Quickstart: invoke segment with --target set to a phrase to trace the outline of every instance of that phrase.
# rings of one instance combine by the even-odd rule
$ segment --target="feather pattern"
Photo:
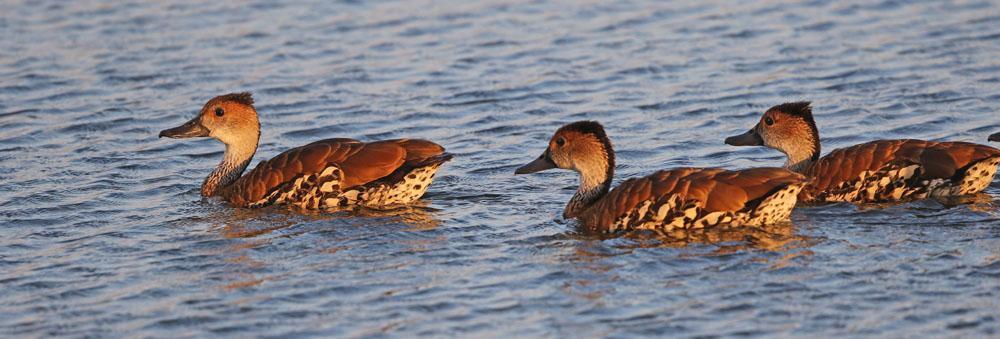
[[[441,146],[429,141],[417,139],[397,139],[365,143],[351,139],[326,139],[288,150],[269,160],[260,162],[253,170],[240,177],[256,152],[260,136],[260,124],[251,93],[243,92],[218,96],[208,101],[195,118],[180,126],[161,131],[159,136],[175,138],[211,137],[226,144],[226,151],[221,162],[202,184],[202,195],[206,197],[219,196],[234,205],[244,207],[259,207],[280,203],[293,205],[308,209],[323,209],[357,204],[372,207],[409,203],[423,196],[439,166],[452,158]]]
[[[757,124],[746,133],[726,138],[726,144],[738,146],[764,146],[776,149],[788,155],[785,167],[814,179],[800,194],[799,201],[806,203],[837,202],[872,203],[973,194],[983,191],[992,180],[1000,163],[1000,150],[989,146],[963,142],[939,142],[909,139],[897,140],[879,140],[835,150],[820,158],[819,134],[808,102],[779,104],[765,111]]]
[[[808,180],[803,176],[781,168],[757,168],[733,171],[716,168],[679,168],[670,170],[659,171],[648,176],[626,180],[596,202],[579,217],[592,232],[609,233],[632,229],[654,229],[668,231],[677,229],[702,228],[724,224],[731,226],[768,224],[787,219],[796,202],[796,196]]]
[[[563,216],[567,218],[577,218],[589,233],[613,233],[641,229],[668,231],[716,226],[764,225],[787,220],[796,203],[799,192],[808,181],[803,175],[781,168],[761,168],[733,171],[716,168],[681,168],[660,171],[644,177],[627,180],[614,189],[609,189],[614,171],[614,150],[601,125],[593,121],[580,121],[565,125],[556,131],[549,143],[549,147],[537,159],[515,170],[515,174],[526,174],[557,168],[573,170],[580,174],[580,186],[565,208]]]
[[[803,174],[816,179],[803,190],[799,198],[804,202],[835,202],[839,201],[860,203],[883,202],[931,197],[972,194],[982,191],[992,179],[1000,162],[1000,150],[988,146],[964,142],[939,142],[907,139],[903,140],[879,140],[835,150],[805,168]]]
[[[259,207],[277,203],[286,203],[309,209],[319,209],[358,204],[375,207],[384,205],[409,203],[423,195],[439,165],[451,159],[441,146],[428,141],[413,139],[388,140],[366,143],[350,139],[327,139],[289,150],[259,164],[252,170],[224,190],[220,196],[237,206]],[[414,183],[408,187],[400,186],[409,174],[424,173],[421,184]],[[401,199],[388,199],[393,194],[400,195]],[[374,192],[380,192],[377,198]],[[394,187],[399,192],[389,189]]]

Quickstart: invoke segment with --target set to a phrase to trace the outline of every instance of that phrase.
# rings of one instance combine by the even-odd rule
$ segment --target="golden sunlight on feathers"
[[[737,146],[765,146],[779,150],[789,156],[785,167],[813,178],[813,182],[805,187],[799,197],[801,202],[838,202],[871,203],[975,194],[986,188],[992,180],[1000,160],[1000,150],[989,146],[965,142],[939,142],[909,139],[895,140],[879,140],[835,150],[819,158],[819,135],[808,102],[779,104],[766,111],[759,122],[747,133],[727,138],[725,143]]]
[[[547,149],[535,160],[517,169],[515,174],[532,173],[556,167],[575,171],[580,174],[580,187],[566,206],[563,217],[579,219],[587,231],[597,233],[615,233],[628,230],[645,229],[667,232],[682,229],[698,229],[715,226],[765,225],[787,220],[796,202],[796,196],[807,181],[804,176],[782,168],[759,168],[736,171],[713,168],[682,168],[660,171],[648,176],[626,180],[614,189],[610,189],[615,160],[613,148],[602,126],[598,122],[582,121],[563,126],[551,138]]]
[[[184,138],[209,136],[221,141],[227,146],[223,160],[202,185],[202,196],[219,196],[233,205],[243,207],[259,207],[279,203],[289,204],[306,209],[324,209],[355,205],[374,207],[411,203],[423,195],[440,165],[452,158],[441,146],[430,141],[415,139],[401,139],[378,141],[368,143],[342,138],[320,140],[303,146],[291,149],[260,163],[246,175],[240,176],[256,152],[260,134],[260,126],[250,93],[233,93],[210,99],[195,118],[181,126],[160,132],[161,137]]]

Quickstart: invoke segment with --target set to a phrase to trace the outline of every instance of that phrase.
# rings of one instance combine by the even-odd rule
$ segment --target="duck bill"
[[[1000,142],[1000,133],[995,133],[997,134],[990,135],[987,141]]]
[[[159,133],[159,137],[181,138],[206,137],[210,135],[209,130],[202,125],[200,121],[200,117],[197,117],[180,126],[164,130]]]
[[[558,167],[551,159],[547,151],[533,161],[516,169],[515,174],[526,174],[538,172]]]
[[[725,139],[725,143],[729,145],[736,146],[763,146],[763,141],[760,135],[756,132],[757,128],[753,128],[747,132],[739,135],[731,136]]]

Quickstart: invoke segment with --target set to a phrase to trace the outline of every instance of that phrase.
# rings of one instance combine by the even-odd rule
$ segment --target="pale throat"
[[[209,176],[204,181],[202,187],[202,196],[214,196],[218,195],[225,189],[239,178],[252,159],[257,149],[257,140],[249,140],[247,139],[240,142],[236,142],[226,143],[226,150],[222,160]]]
[[[600,188],[607,180],[607,162],[602,160],[597,160],[582,166],[577,165],[580,172],[580,183],[579,191],[591,191]]]
[[[813,158],[818,152],[815,141],[809,136],[793,142],[783,142],[773,147],[786,154],[787,158],[784,167],[795,172],[802,172],[813,162]]]
[[[580,186],[564,210],[564,218],[570,218],[577,217],[597,200],[604,196],[608,191],[610,187],[610,181],[609,175],[611,172],[605,153],[601,155],[582,160],[574,163],[574,169],[579,172],[580,182]]]

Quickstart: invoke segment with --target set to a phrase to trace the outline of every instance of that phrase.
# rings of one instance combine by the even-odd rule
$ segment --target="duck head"
[[[260,133],[260,126],[257,113],[253,105],[253,99],[250,93],[242,92],[218,96],[208,101],[194,118],[180,126],[164,130],[159,133],[159,137],[180,138],[211,137],[220,141],[226,145],[226,150],[222,162],[206,179],[202,186],[202,196],[216,196],[221,189],[229,185],[238,178],[254,155],[259,141]]]
[[[757,124],[747,132],[739,135],[731,136],[725,139],[725,143],[734,146],[763,146],[779,150],[789,157],[784,167],[798,171],[819,158],[820,148],[818,131],[814,120],[809,102],[792,102],[778,105],[771,108],[764,112]]]
[[[208,101],[193,119],[180,126],[164,130],[159,133],[159,137],[179,138],[210,137],[214,138],[229,146],[252,143],[257,143],[260,133],[260,126],[257,113],[253,105],[253,99],[251,93],[243,92],[218,96]]]
[[[996,133],[989,136],[988,141],[1000,142],[1000,133]]]
[[[614,152],[609,139],[601,125],[593,121],[579,121],[564,126],[557,130],[551,138],[545,151],[533,161],[516,169],[515,174],[525,174],[538,172],[554,168],[566,169],[578,172],[580,176],[580,186],[576,194],[567,206],[563,216],[569,218],[577,216],[594,202],[608,192],[613,175],[614,161]]]

